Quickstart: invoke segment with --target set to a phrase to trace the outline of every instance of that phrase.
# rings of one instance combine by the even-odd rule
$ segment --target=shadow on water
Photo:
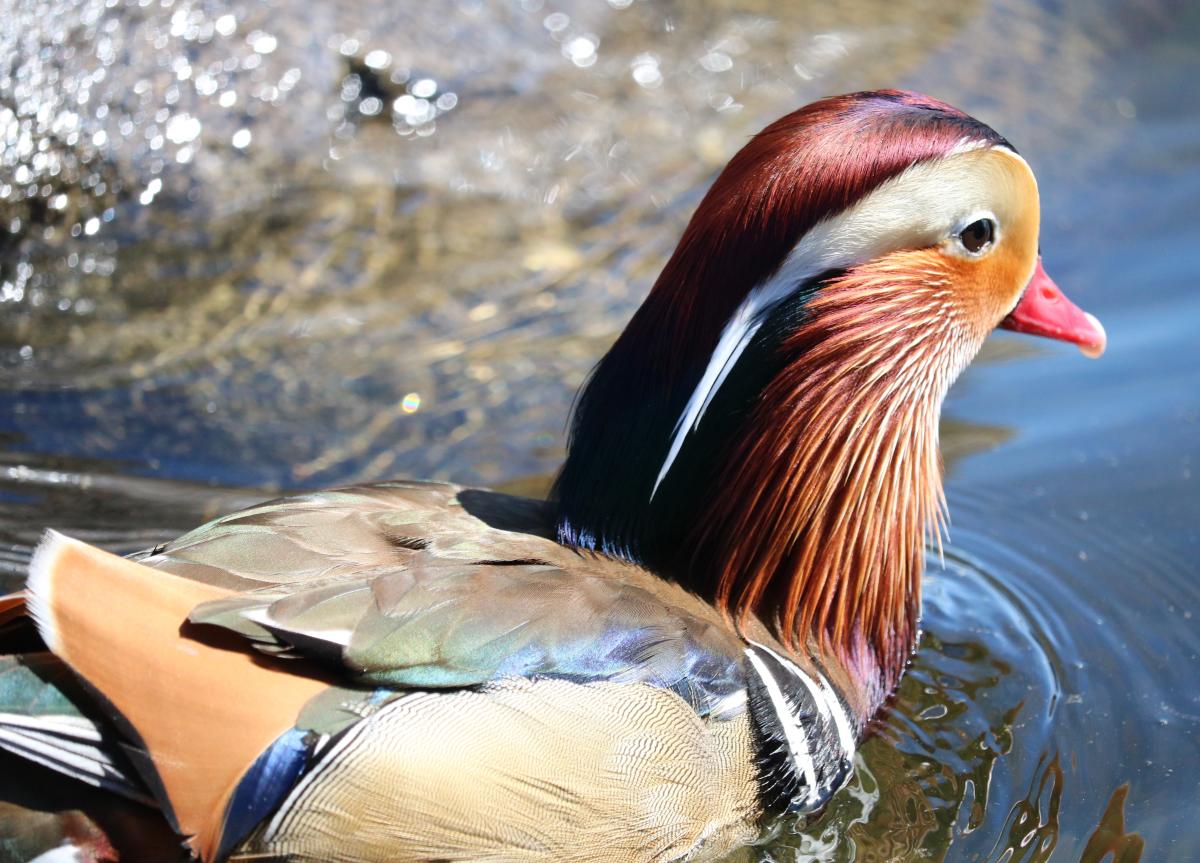
[[[1043,195],[1042,249],[1059,283],[1108,325],[1110,354],[1095,365],[1033,341],[997,337],[950,395],[942,428],[954,541],[927,574],[923,639],[900,691],[857,760],[855,778],[814,824],[781,824],[772,842],[738,860],[1136,861],[1200,859],[1195,768],[1200,761],[1200,533],[1194,475],[1200,460],[1200,370],[1195,359],[1200,202],[1199,6],[1181,3],[894,2],[810,3],[553,0],[443,4],[230,4],[57,0],[13,5],[0,30],[0,286],[0,588],[16,587],[40,530],[51,525],[120,552],[143,548],[279,490],[403,476],[433,477],[538,495],[562,457],[564,421],[575,389],[642,298],[715,170],[765,121],[828,92],[896,85],[922,89],[967,108],[1014,141],[1038,171]],[[85,804],[59,791],[28,805],[67,809]]]

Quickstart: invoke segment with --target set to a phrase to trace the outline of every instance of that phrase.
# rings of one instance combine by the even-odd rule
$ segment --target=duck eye
[[[993,242],[995,230],[995,223],[990,219],[984,218],[975,221],[968,225],[958,235],[959,241],[966,250],[973,254],[977,254]]]

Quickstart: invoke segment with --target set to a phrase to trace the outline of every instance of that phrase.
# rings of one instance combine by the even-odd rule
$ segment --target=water
[[[1133,861],[1199,859],[1200,668],[1200,363],[1195,270],[1200,264],[1200,9],[1193,4],[860,3],[846,4],[567,2],[347,5],[56,2],[13,2],[0,28],[7,65],[0,73],[0,585],[14,588],[37,533],[49,524],[122,552],[144,547],[274,490],[398,476],[425,476],[540,493],[562,456],[563,421],[575,388],[644,294],[712,174],[757,127],[822,94],[891,84],[924,90],[980,115],[1017,144],[1040,176],[1046,265],[1067,293],[1106,323],[1111,349],[1094,364],[1063,346],[999,334],[950,394],[943,428],[953,529],[944,569],[933,560],[927,579],[924,641],[898,697],[862,753],[854,780],[815,825],[784,825],[769,848],[741,856],[776,860]]]

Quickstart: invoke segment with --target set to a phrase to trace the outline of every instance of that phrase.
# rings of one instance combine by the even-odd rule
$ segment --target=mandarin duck
[[[33,625],[45,652],[7,656],[1,669],[0,746],[67,775],[157,806],[200,860],[449,861],[708,861],[758,839],[775,814],[815,814],[847,779],[860,736],[897,683],[917,640],[923,551],[944,517],[937,421],[946,391],[996,326],[1067,340],[1096,355],[1106,344],[1102,327],[1063,296],[1039,262],[1039,193],[1029,164],[994,130],[949,105],[915,93],[882,90],[823,99],[782,118],[751,139],[714,181],[649,295],[586,383],[576,405],[565,463],[546,502],[440,483],[391,482],[290,496],[222,517],[159,547],[124,559],[51,531],[34,552],[25,592],[0,600],[8,630]]]

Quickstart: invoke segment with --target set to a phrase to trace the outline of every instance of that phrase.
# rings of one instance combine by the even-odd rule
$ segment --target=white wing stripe
[[[752,640],[751,644],[770,654],[803,682],[815,702],[822,717],[827,722],[832,722],[837,731],[840,745],[847,760],[852,759],[856,749],[855,740],[840,700],[829,684],[826,678],[818,672],[819,688],[817,683],[791,660],[766,646]]]
[[[831,709],[838,732],[840,744],[845,752],[847,759],[852,759],[856,748],[854,734],[851,729],[848,718],[840,700],[823,674],[818,674],[825,698]]]
[[[745,653],[764,685],[777,715],[791,754],[805,781],[807,790],[806,802],[811,802],[817,794],[815,769],[807,743],[807,736],[796,720],[780,687],[762,660],[753,649],[747,649]]]

